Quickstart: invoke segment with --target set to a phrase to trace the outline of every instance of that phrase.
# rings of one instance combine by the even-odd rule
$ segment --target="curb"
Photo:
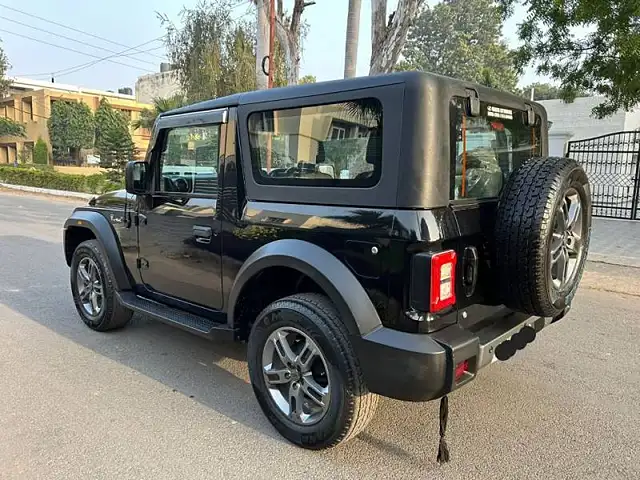
[[[34,187],[0,183],[0,187],[27,192],[33,193],[37,193],[55,196],[65,197],[70,198],[77,198],[89,200],[93,198],[96,195],[77,192],[48,189],[38,187]]]
[[[587,258],[587,262],[599,263],[612,265],[629,267],[640,268],[640,258],[635,257],[619,256],[609,255],[605,254],[601,254],[589,252]]]

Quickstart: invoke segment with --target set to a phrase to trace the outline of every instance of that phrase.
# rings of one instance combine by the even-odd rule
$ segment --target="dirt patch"
[[[106,172],[106,170],[98,167],[89,167],[67,166],[55,166],[54,169],[58,172],[67,174],[86,175],[91,175]]]

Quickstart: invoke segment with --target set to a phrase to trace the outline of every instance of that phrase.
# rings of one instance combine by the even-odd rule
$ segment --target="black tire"
[[[253,325],[248,344],[248,364],[252,384],[258,403],[273,426],[289,441],[304,448],[317,450],[336,446],[358,435],[373,418],[378,401],[378,396],[369,392],[364,381],[358,360],[348,339],[348,331],[329,299],[319,294],[297,294],[274,302],[261,312]],[[270,334],[282,327],[293,327],[305,333],[318,345],[327,361],[331,382],[329,406],[325,415],[314,425],[299,425],[286,416],[276,405],[267,388],[262,369],[262,353]]]
[[[510,176],[499,203],[496,217],[494,263],[502,303],[511,308],[532,315],[555,318],[572,302],[582,276],[588,251],[591,231],[591,198],[587,175],[577,161],[562,157],[530,159]],[[551,267],[550,252],[555,214],[562,204],[566,193],[574,190],[580,196],[582,216],[581,222],[582,253],[576,263],[576,271],[567,280],[567,284],[560,288],[554,288],[550,276]]]
[[[80,244],[73,253],[70,271],[70,281],[73,298],[77,310],[85,324],[95,331],[107,331],[125,326],[131,320],[132,312],[121,305],[116,298],[113,277],[108,262],[103,253],[99,243],[95,240],[89,240]],[[102,284],[103,294],[102,308],[97,315],[92,316],[86,311],[80,298],[78,287],[78,267],[85,257],[91,259],[97,267]]]

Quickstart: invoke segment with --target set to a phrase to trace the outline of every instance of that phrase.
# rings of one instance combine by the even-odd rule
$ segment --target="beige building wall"
[[[89,91],[85,92],[81,91],[76,92],[49,88],[19,91],[15,88],[13,94],[0,100],[0,116],[11,119],[24,125],[26,134],[25,138],[6,136],[0,137],[0,163],[13,163],[17,157],[28,151],[38,138],[42,138],[47,144],[51,160],[52,149],[47,124],[47,120],[51,113],[51,103],[60,100],[83,101],[94,113],[97,109],[101,98],[106,97],[113,108],[123,112],[133,121],[139,119],[141,111],[146,108],[152,109],[151,105],[138,102],[133,97],[127,98],[121,94],[114,95],[109,92]],[[132,139],[137,149],[139,158],[144,157],[150,138],[150,133],[147,129],[131,130]]]

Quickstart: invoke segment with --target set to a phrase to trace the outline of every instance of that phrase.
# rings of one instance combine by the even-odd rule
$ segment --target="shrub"
[[[33,163],[39,165],[47,165],[49,156],[46,142],[40,137],[39,137],[34,147],[33,154]]]
[[[123,183],[111,182],[106,174],[102,173],[87,176],[83,175],[61,173],[56,171],[47,169],[0,166],[0,182],[9,184],[44,188],[87,193],[102,193],[123,188]]]

